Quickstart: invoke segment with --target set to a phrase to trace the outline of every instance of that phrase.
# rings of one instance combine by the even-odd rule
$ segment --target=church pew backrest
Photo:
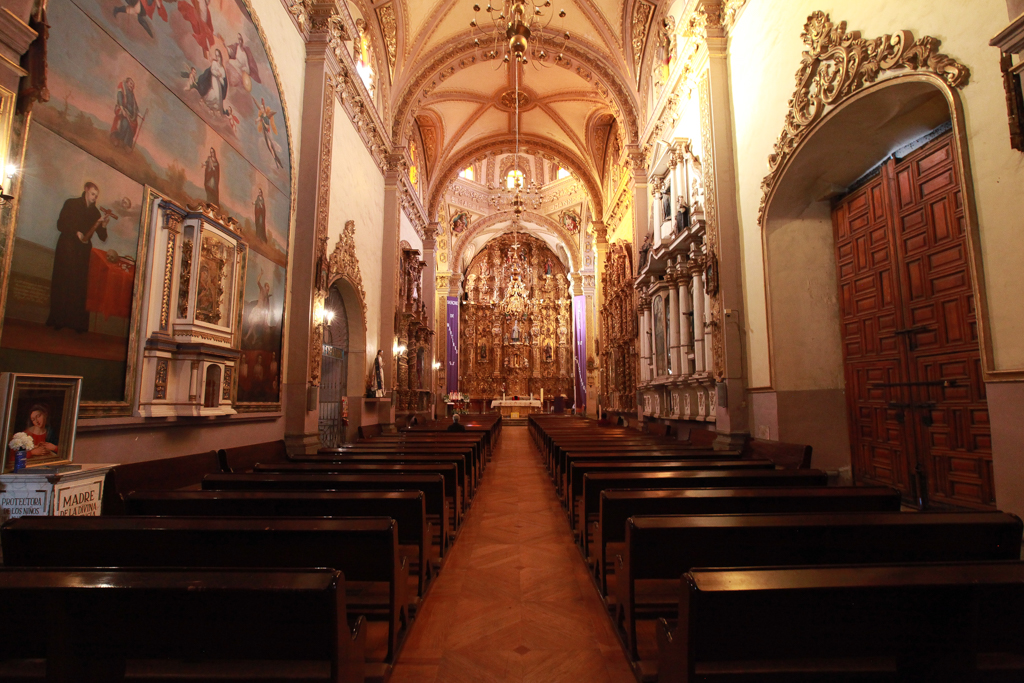
[[[212,450],[206,452],[182,456],[115,465],[107,473],[103,489],[103,500],[102,509],[104,514],[120,514],[123,510],[123,501],[125,496],[132,491],[174,490],[192,486],[198,486],[206,474],[213,474],[221,471],[220,463],[217,453]]]
[[[360,605],[349,604],[352,610],[383,611],[389,624],[388,662],[397,652],[401,618],[406,616],[409,602],[407,561],[398,554],[397,524],[390,518],[336,519],[241,517],[100,516],[96,517],[23,517],[6,522],[0,529],[5,566],[64,568],[81,567],[244,567],[260,569],[283,567],[295,568],[324,567],[343,572],[350,589],[353,582],[386,583],[388,593],[378,598],[384,604]]]
[[[1020,636],[1020,615],[1024,609],[1024,564],[1017,562],[990,563],[741,569],[699,569],[682,576],[677,628],[660,619],[656,630],[659,646],[658,683],[693,683],[712,671],[727,675],[729,681],[753,683],[766,680],[806,680],[809,674],[817,680],[902,681],[932,681],[1021,680],[1024,640]]]
[[[895,563],[1010,560],[1020,558],[1023,524],[1017,516],[997,512],[963,513],[844,512],[840,513],[813,513],[670,516],[634,516],[627,519],[624,555],[616,560],[616,574],[608,589],[615,595],[632,656],[637,657],[636,632],[637,605],[644,602],[643,594],[638,597],[637,582],[641,580],[674,580],[694,567],[748,567],[778,565],[814,565],[891,562]]]
[[[426,587],[428,564],[433,556],[431,530],[426,518],[424,495],[419,491],[305,491],[301,492],[275,491],[174,491],[170,492],[133,492],[126,499],[126,514],[148,516],[185,516],[214,517],[235,516],[258,517],[388,517],[396,521],[399,546],[416,546],[419,564],[418,589],[421,596]]]
[[[221,471],[225,473],[237,473],[251,471],[256,463],[283,462],[287,460],[288,455],[284,440],[280,440],[230,448],[222,448],[217,451],[220,461]]]
[[[608,489],[601,491],[598,518],[593,525],[594,545],[590,548],[603,590],[607,592],[607,568],[612,558],[608,554],[609,545],[624,543],[627,518],[642,515],[694,515],[755,513],[868,512],[898,512],[901,508],[901,495],[896,489],[885,487],[845,487],[706,488],[702,489],[652,490]]]
[[[811,468],[812,452],[813,448],[809,445],[794,444],[782,442],[756,439],[750,439],[744,447],[743,454],[752,457],[761,457],[770,459],[779,467],[785,469],[807,469]]]
[[[255,674],[268,665],[266,660],[329,661],[331,683],[360,683],[364,682],[366,628],[361,618],[351,627],[346,612],[345,579],[341,572],[325,569],[288,570],[68,569],[0,569],[0,601],[9,614],[17,614],[26,637],[4,638],[0,646],[0,660],[13,666],[14,660],[46,658],[47,680],[56,683],[111,682],[125,679],[126,660],[145,660],[161,674],[173,673],[178,660],[190,659],[191,676],[215,681],[228,664],[236,676],[249,670]],[[81,615],[88,615],[88,624],[83,624]]]

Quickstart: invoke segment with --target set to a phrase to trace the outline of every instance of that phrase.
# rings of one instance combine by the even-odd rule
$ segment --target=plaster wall
[[[348,220],[355,220],[355,235],[356,251],[366,298],[366,368],[362,369],[364,377],[369,372],[368,365],[376,355],[379,343],[382,267],[381,260],[383,225],[384,184],[383,176],[342,107],[336,103],[334,117],[334,133],[332,141],[332,165],[328,251],[333,250]]]
[[[407,241],[412,248],[420,251],[422,256],[422,241],[418,235],[412,223],[403,210],[400,214],[400,240]]]
[[[1007,9],[1003,0],[979,0],[965,13],[962,3],[952,1],[893,3],[883,0],[866,0],[845,4],[830,13],[833,21],[847,21],[848,30],[859,30],[864,38],[873,38],[907,28],[918,38],[929,35],[942,40],[941,51],[971,68],[971,81],[960,93],[964,106],[970,162],[974,183],[996,370],[1024,370],[1024,316],[1020,315],[1019,301],[1024,297],[1024,252],[1018,247],[1019,218],[1024,212],[1024,194],[1009,189],[1019,188],[1024,180],[1024,156],[1010,148],[998,51],[987,42],[1007,25]],[[761,181],[767,171],[767,159],[782,128],[795,85],[793,77],[804,48],[800,35],[808,15],[821,5],[807,0],[762,0],[748,4],[731,34],[730,51],[733,107],[747,325],[748,361],[751,387],[771,385],[761,230],[757,223]]]

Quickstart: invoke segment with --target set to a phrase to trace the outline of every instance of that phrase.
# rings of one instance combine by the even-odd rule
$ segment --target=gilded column
[[[693,297],[692,296],[693,312],[695,374],[702,374],[706,372],[705,351],[705,304],[702,259],[695,245],[691,246],[691,257],[689,263],[689,273],[691,277]]]
[[[676,285],[677,277],[675,268],[670,264],[666,278],[670,285],[669,292],[668,312],[669,320],[669,343],[670,373],[674,376],[681,376],[683,367],[680,356],[680,311],[678,290]]]

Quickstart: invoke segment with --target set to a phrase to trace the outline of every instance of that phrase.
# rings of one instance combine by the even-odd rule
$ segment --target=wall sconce
[[[6,186],[9,190],[12,184],[13,179],[17,172],[17,167],[12,164],[8,164],[5,170],[6,182]],[[14,197],[6,190],[5,190],[3,185],[0,185],[0,206],[3,206],[13,202]]]

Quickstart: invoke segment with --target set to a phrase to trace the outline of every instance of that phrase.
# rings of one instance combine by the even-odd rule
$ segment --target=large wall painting
[[[48,6],[48,56],[50,101],[36,106],[27,146],[26,164],[0,353],[0,370],[39,371],[23,364],[24,343],[15,339],[24,324],[47,325],[26,308],[24,278],[33,274],[37,307],[51,298],[50,261],[61,258],[56,220],[65,199],[84,196],[86,181],[99,186],[97,207],[121,213],[107,225],[107,243],[96,229],[91,239],[94,253],[112,251],[135,258],[138,252],[139,210],[145,184],[181,205],[208,202],[236,221],[250,250],[242,330],[261,330],[240,340],[243,353],[260,351],[265,377],[281,356],[281,326],[291,210],[291,163],[281,99],[272,67],[255,26],[242,0],[138,0],[63,0]],[[82,333],[74,326],[49,327],[50,333],[83,334],[72,347],[49,339],[33,347],[38,355],[60,356],[65,367],[81,366],[83,357],[119,362],[120,373],[60,370],[83,375],[83,414],[89,414],[91,401],[119,401],[129,407],[128,339],[133,298],[128,293],[129,316],[93,315]],[[278,403],[280,379],[238,392],[238,402]],[[113,287],[101,270],[88,266],[83,277],[90,291]],[[88,334],[108,334],[116,326],[120,346],[101,345]],[[111,244],[114,228],[136,242]],[[258,294],[269,283],[271,313]],[[114,201],[131,203],[132,236],[127,234],[129,210]],[[265,331],[270,320],[275,332]]]
[[[124,402],[128,365],[128,355],[144,193],[143,186],[104,164],[43,127],[33,123],[30,130],[31,143],[26,151],[24,178],[9,279],[3,333],[0,339],[0,366],[6,371],[83,376],[82,400],[97,402]]]

